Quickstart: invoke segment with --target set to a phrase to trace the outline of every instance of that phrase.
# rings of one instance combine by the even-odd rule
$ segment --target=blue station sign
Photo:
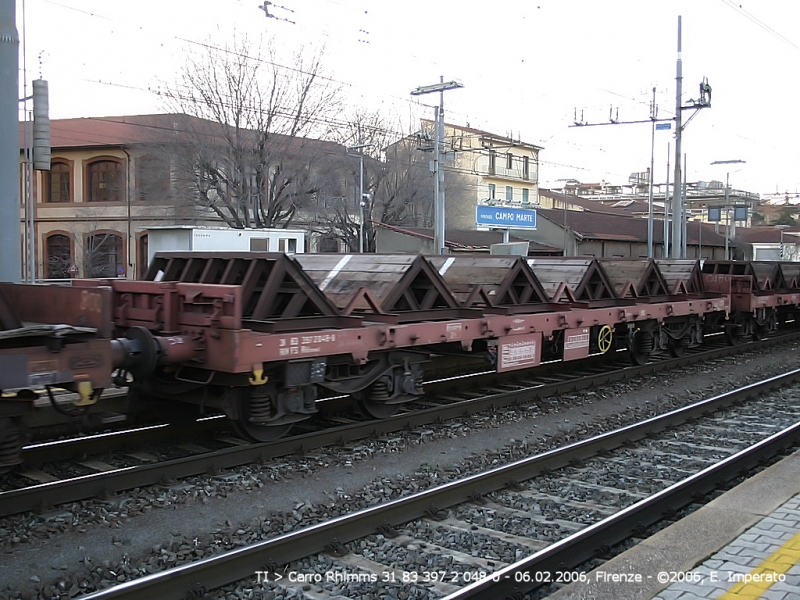
[[[520,209],[497,206],[478,205],[476,209],[476,222],[478,226],[490,227],[513,228],[522,228],[535,229],[537,225],[537,215],[536,210],[530,209]]]

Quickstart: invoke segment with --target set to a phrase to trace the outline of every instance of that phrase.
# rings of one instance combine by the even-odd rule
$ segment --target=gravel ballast
[[[85,502],[64,506],[46,515],[21,515],[0,520],[0,535],[3,567],[0,571],[0,598],[60,598],[80,596],[86,590],[135,577],[263,539],[366,506],[371,505],[594,434],[725,391],[751,381],[796,368],[795,347],[785,346],[771,350],[694,366],[543,401],[531,407],[503,410],[339,448],[321,449],[305,456],[280,459],[267,465],[243,467],[216,477],[194,478],[172,486],[136,490],[108,502]],[[443,545],[461,542],[443,539]]]

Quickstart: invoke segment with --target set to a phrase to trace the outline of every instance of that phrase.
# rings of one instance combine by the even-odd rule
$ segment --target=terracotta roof
[[[781,231],[772,227],[763,227],[737,228],[736,233],[736,240],[748,243],[780,243],[781,237]],[[791,241],[793,244],[800,235],[800,227],[791,226],[783,229],[784,241]]]
[[[585,239],[611,240],[616,241],[647,242],[647,219],[627,215],[623,216],[582,211],[567,211],[567,227]],[[687,225],[687,242],[695,246],[701,241],[703,245],[714,246],[725,246],[725,238],[716,233],[712,224],[702,224],[702,241],[700,237],[700,223],[690,221]],[[564,222],[564,211],[557,209],[538,209],[540,215],[557,224],[563,226]],[[653,237],[655,243],[663,243],[663,220],[654,220]]]
[[[565,199],[568,205],[578,206],[589,212],[617,215],[629,217],[631,213],[627,210],[613,207],[605,205],[598,201],[585,199],[575,195],[569,194],[564,194],[545,188],[539,188],[539,195],[549,198],[555,199],[562,203]]]
[[[490,245],[503,242],[503,232],[499,231],[455,230],[446,230],[445,235],[445,243],[447,247],[455,249],[488,249]],[[375,226],[411,236],[429,240],[434,240],[434,233],[433,228],[401,227],[379,222],[374,222]],[[510,235],[509,242],[522,242],[529,241],[529,251],[560,253],[562,249]]]
[[[127,147],[144,144],[188,141],[192,135],[200,134],[208,136],[209,140],[222,142],[220,125],[211,121],[188,115],[187,114],[158,114],[60,119],[51,121],[51,149],[58,150],[85,148],[110,148]],[[294,138],[277,134],[273,134],[275,140],[285,141],[284,151],[299,149],[311,143],[318,149],[344,153],[344,147],[337,143],[305,138]],[[24,123],[20,123],[20,147],[24,147]]]

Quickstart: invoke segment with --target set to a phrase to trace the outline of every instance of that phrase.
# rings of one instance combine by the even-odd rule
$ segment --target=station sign
[[[478,205],[476,209],[476,222],[478,226],[522,229],[520,228],[536,229],[537,223],[537,214],[536,210],[530,209],[520,209],[498,206]]]

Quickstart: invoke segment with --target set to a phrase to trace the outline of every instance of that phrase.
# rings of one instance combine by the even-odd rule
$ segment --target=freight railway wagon
[[[0,358],[15,374],[0,381],[6,393],[2,405],[9,425],[39,388],[59,385],[81,392],[79,404],[90,406],[108,384],[127,385],[142,396],[167,400],[187,415],[214,410],[224,411],[243,435],[255,440],[272,440],[315,413],[320,393],[351,395],[366,414],[382,419],[422,394],[424,372],[435,372],[439,360],[487,359],[500,372],[528,369],[546,361],[571,361],[614,350],[627,350],[635,363],[645,363],[654,350],[667,350],[678,356],[710,334],[725,334],[732,343],[744,335],[761,335],[788,319],[800,302],[799,274],[778,263],[706,263],[702,271],[696,261],[509,257],[381,255],[288,255],[265,253],[166,253],[155,256],[145,280],[75,280],[72,288],[0,285],[8,314],[26,322],[65,324],[76,331],[53,342],[53,334],[21,342],[13,337],[16,323],[2,323],[12,342],[0,337]]]
[[[120,339],[115,339],[112,312],[115,295],[111,286],[76,287],[19,285],[0,283],[0,473],[19,463],[21,448],[25,438],[24,416],[34,410],[34,402],[41,393],[48,395],[54,407],[69,416],[84,416],[97,402],[102,391],[114,383],[128,384],[119,378],[119,372],[151,373],[156,365],[142,361],[153,358],[153,347],[157,348],[160,361],[166,365],[172,360],[180,361],[188,359],[175,351],[166,352],[173,344],[167,339],[134,329]],[[52,390],[56,386],[76,393],[75,399],[68,408],[56,403]]]

